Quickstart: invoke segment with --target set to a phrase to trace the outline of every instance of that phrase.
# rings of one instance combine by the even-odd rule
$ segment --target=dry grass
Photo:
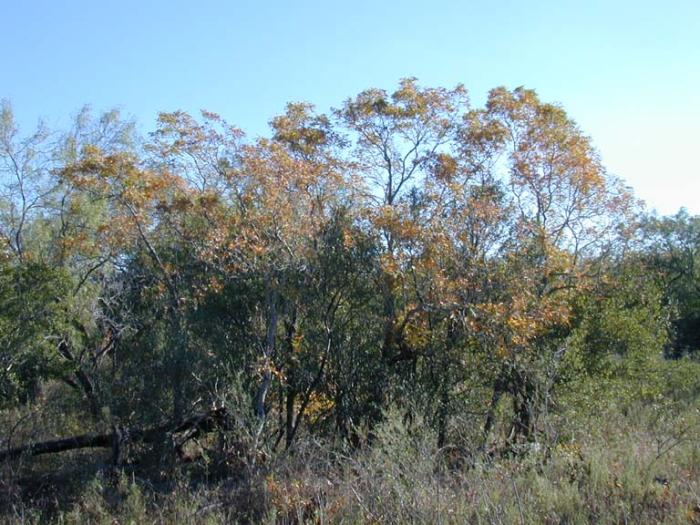
[[[627,416],[612,412],[573,421],[561,414],[551,424],[567,429],[566,438],[549,446],[532,446],[518,454],[496,459],[478,455],[455,461],[456,451],[436,449],[434,435],[417,424],[411,430],[402,426],[398,417],[388,417],[373,447],[351,452],[310,440],[302,441],[293,454],[277,458],[240,476],[206,480],[183,471],[158,482],[123,473],[117,476],[87,471],[73,477],[90,481],[77,483],[65,502],[5,491],[3,518],[6,523],[247,523],[495,523],[511,524],[642,523],[700,524],[700,417],[696,408],[659,413],[659,408],[650,405],[627,411]]]

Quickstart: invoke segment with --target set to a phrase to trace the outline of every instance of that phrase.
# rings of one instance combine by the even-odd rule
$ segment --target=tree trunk
[[[272,364],[272,358],[275,351],[275,347],[278,317],[277,316],[277,290],[276,283],[271,282],[272,280],[268,277],[267,282],[266,305],[266,314],[267,318],[266,327],[266,337],[263,350],[263,376],[255,397],[255,406],[256,414],[260,421],[260,433],[266,417],[265,404],[266,397],[272,380],[272,374],[270,368]]]
[[[179,311],[178,305],[172,305],[173,310],[171,320],[173,327],[173,342],[174,354],[171,365],[171,384],[173,395],[173,420],[177,422],[182,420],[184,412],[184,401],[185,397],[184,384],[185,375],[186,355],[188,348],[188,337],[187,328],[183,313]]]
[[[92,381],[85,371],[82,369],[81,364],[75,357],[71,351],[69,344],[64,337],[58,344],[58,352],[66,359],[76,366],[74,372],[77,384],[69,381],[68,383],[79,387],[88,403],[89,410],[95,421],[101,420],[102,416],[100,406],[94,386]]]
[[[285,432],[286,437],[285,442],[286,448],[290,447],[293,440],[295,423],[294,425],[295,413],[294,406],[296,398],[296,392],[294,388],[291,384],[287,384],[286,403],[286,409]]]
[[[172,435],[185,433],[175,444],[175,450],[179,453],[184,444],[204,432],[209,432],[216,428],[227,428],[228,424],[227,411],[224,407],[211,410],[191,417],[180,423],[173,422],[149,428],[114,429],[113,433],[105,434],[85,434],[62,439],[40,442],[9,449],[0,452],[0,461],[15,459],[25,455],[34,456],[86,448],[113,448],[113,458],[118,460],[121,455],[121,446],[126,442],[156,443],[168,434]]]

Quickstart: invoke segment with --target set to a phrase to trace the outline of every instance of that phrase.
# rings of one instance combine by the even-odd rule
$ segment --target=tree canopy
[[[684,212],[667,218],[650,217],[623,182],[606,171],[590,140],[559,105],[542,101],[533,89],[496,87],[483,107],[472,107],[465,87],[428,88],[409,77],[392,92],[368,88],[325,115],[307,103],[288,104],[285,113],[270,120],[270,137],[252,139],[216,114],[161,113],[154,132],[142,137],[116,110],[97,117],[84,109],[65,133],[40,128],[26,136],[18,131],[9,102],[2,105],[0,128],[0,407],[36,403],[50,384],[97,428],[119,425],[149,425],[165,414],[176,424],[225,397],[227,389],[241,388],[255,423],[255,447],[290,448],[301,433],[332,437],[355,447],[372,440],[387,411],[398,406],[408,420],[421,416],[435,429],[441,446],[456,440],[455,423],[468,415],[480,448],[496,443],[510,447],[536,440],[546,414],[556,409],[558,394],[588,379],[606,381],[653,369],[663,356],[695,355],[698,348],[699,219]]]

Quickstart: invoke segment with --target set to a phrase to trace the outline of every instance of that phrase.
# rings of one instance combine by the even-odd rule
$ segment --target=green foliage
[[[65,369],[56,350],[62,333],[66,331],[68,320],[64,299],[69,293],[69,280],[62,271],[53,269],[37,262],[18,266],[6,264],[0,268],[0,404],[5,407],[34,398],[43,380],[59,377]]]
[[[595,293],[579,298],[577,317],[579,321],[572,334],[572,341],[584,363],[585,372],[592,375],[617,375],[625,371],[633,373],[636,366],[643,367],[646,363],[659,361],[668,338],[668,312],[663,305],[663,289],[659,280],[649,268],[631,259],[618,265],[603,276]]]
[[[673,339],[670,349],[670,354],[676,356],[695,352],[700,346],[700,274],[700,218],[691,216],[683,208],[675,216],[659,218],[654,217],[647,219],[643,225],[643,233],[646,241],[645,252],[650,262],[664,277],[666,301],[673,310]]]

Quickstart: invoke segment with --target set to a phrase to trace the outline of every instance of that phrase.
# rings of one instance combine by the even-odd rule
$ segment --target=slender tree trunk
[[[487,412],[483,429],[483,443],[482,448],[486,447],[488,439],[495,422],[495,413],[499,402],[502,396],[507,391],[507,379],[505,370],[502,370],[495,382],[493,388],[492,397]]]
[[[269,277],[267,281],[266,304],[266,312],[267,318],[266,337],[263,350],[263,364],[264,368],[262,380],[258,388],[255,398],[255,409],[261,425],[260,432],[266,418],[265,403],[272,379],[272,374],[270,368],[272,364],[272,358],[275,351],[275,347],[278,317],[277,316],[277,292],[276,283],[273,283]]]
[[[294,406],[296,398],[296,391],[292,384],[287,385],[286,405],[285,438],[286,449],[290,447],[292,443],[294,435],[294,427],[295,413]]]
[[[535,388],[531,381],[523,372],[517,373],[517,379],[513,385],[513,404],[514,414],[512,426],[512,433],[514,442],[526,442],[531,440],[534,434],[536,417],[537,417],[537,400]]]
[[[449,404],[449,395],[444,385],[440,396],[438,420],[438,440],[437,445],[439,449],[445,446],[447,441],[447,428]]]
[[[493,391],[491,400],[486,416],[483,429],[484,446],[493,427],[495,420],[495,412],[499,401],[502,396],[503,392],[500,388],[496,387]]]
[[[450,405],[451,399],[450,395],[451,385],[451,379],[450,372],[451,366],[449,358],[445,359],[440,359],[441,363],[439,373],[435,380],[439,381],[440,393],[438,428],[438,447],[443,448],[447,443],[447,429],[450,417]],[[449,356],[450,351],[457,345],[459,334],[455,323],[449,323],[447,330],[447,348],[445,354]]]
[[[288,436],[287,449],[291,445],[301,422],[304,417],[305,411],[311,399],[313,392],[316,391],[319,386],[324,375],[326,365],[330,353],[331,345],[330,329],[328,332],[328,337],[327,346],[320,363],[318,372],[312,382],[303,394],[303,395],[300,407],[295,418],[293,414],[294,408],[293,404],[287,408],[292,410],[291,417],[293,423]]]
[[[397,351],[396,344],[396,300],[392,288],[389,275],[382,278],[383,310],[384,324],[382,345],[380,351],[380,361],[373,379],[368,421],[369,425],[369,441],[373,441],[374,429],[381,420],[387,403],[387,393],[390,381],[390,370],[393,354]]]
[[[185,375],[186,355],[188,348],[188,337],[187,328],[183,313],[177,309],[172,312],[171,321],[173,325],[173,345],[174,353],[171,365],[171,384],[173,395],[173,420],[178,423],[183,419],[184,415],[185,394],[184,383]]]
[[[100,408],[100,404],[92,381],[86,372],[82,369],[81,364],[75,357],[71,351],[68,342],[64,339],[58,344],[58,352],[65,358],[76,366],[74,373],[77,383],[71,382],[68,383],[79,387],[88,403],[89,410],[93,418],[97,421],[101,420],[102,416]]]
[[[286,368],[285,409],[285,448],[289,448],[293,440],[295,423],[295,412],[294,407],[298,392],[296,381],[294,354],[295,350],[294,340],[296,335],[296,311],[293,307],[289,320],[285,321],[285,333]]]

